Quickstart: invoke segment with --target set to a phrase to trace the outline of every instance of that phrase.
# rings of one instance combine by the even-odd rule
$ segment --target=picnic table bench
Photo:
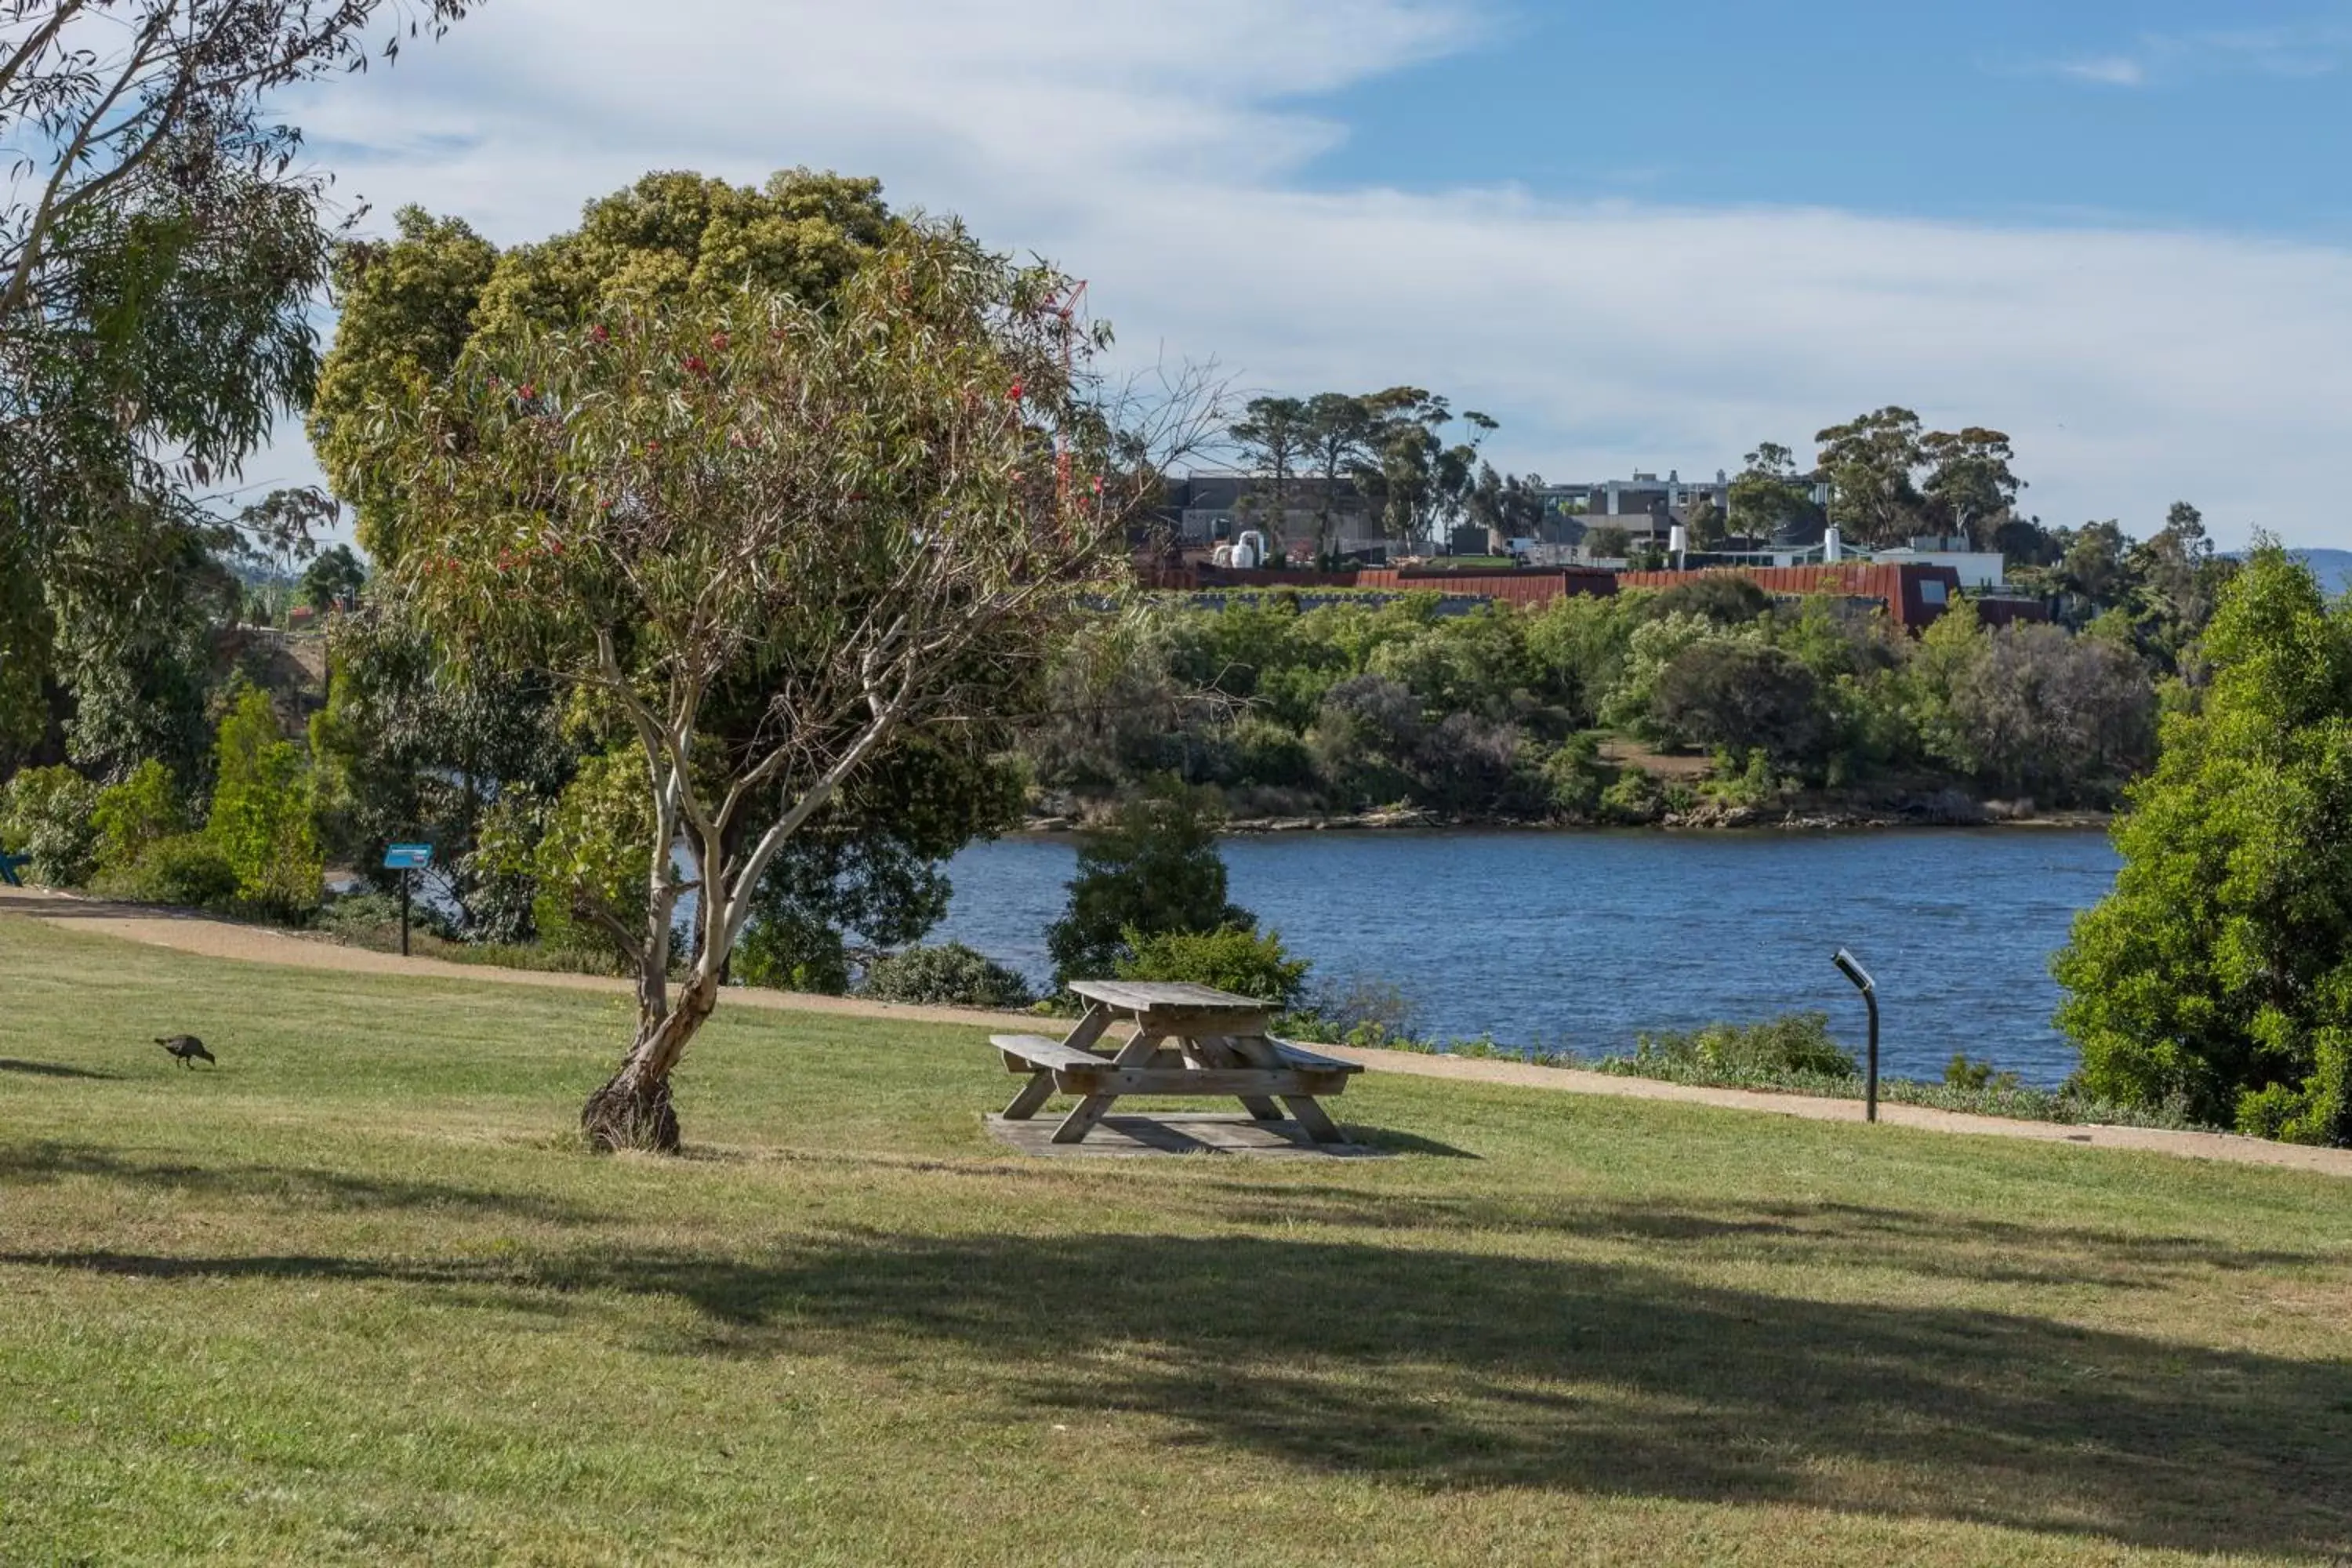
[[[1318,1054],[1267,1035],[1274,1009],[1262,1000],[1187,983],[1078,981],[1068,985],[1089,1007],[1063,1040],[1026,1033],[992,1036],[1009,1072],[1029,1076],[1003,1114],[1007,1121],[1029,1121],[1055,1092],[1080,1098],[1052,1137],[1055,1143],[1081,1142],[1122,1096],[1237,1097],[1256,1121],[1283,1121],[1277,1100],[1315,1142],[1340,1142],[1340,1131],[1317,1100],[1339,1094],[1360,1065]],[[1115,1024],[1132,1024],[1133,1036],[1114,1049],[1097,1049]]]

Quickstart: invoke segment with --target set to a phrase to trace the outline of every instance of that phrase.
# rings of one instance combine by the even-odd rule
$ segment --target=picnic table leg
[[[1085,1096],[1055,1131],[1051,1142],[1057,1143],[1078,1143],[1102,1121],[1119,1097],[1114,1093]],[[1148,1062],[1162,1037],[1148,1031],[1139,1030],[1113,1058],[1114,1065],[1124,1068],[1139,1066]]]
[[[1201,1065],[1207,1067],[1234,1066],[1267,1066],[1257,1055],[1245,1051],[1239,1038],[1230,1037],[1202,1037],[1197,1043]],[[1255,1121],[1280,1121],[1284,1114],[1270,1097],[1244,1095],[1236,1097]]]
[[[1033,1073],[1028,1080],[1007,1105],[1003,1114],[1004,1120],[1024,1121],[1031,1119],[1054,1094],[1053,1079],[1050,1071],[1041,1069]],[[1103,1034],[1113,1020],[1108,1010],[1098,1005],[1090,1006],[1063,1043],[1080,1048],[1089,1048]]]
[[[1312,1096],[1295,1095],[1282,1097],[1293,1116],[1315,1142],[1334,1143],[1342,1142],[1342,1133]]]
[[[1315,1142],[1332,1143],[1343,1142],[1341,1131],[1311,1095],[1285,1095],[1280,1098],[1294,1118]],[[1252,1064],[1271,1068],[1279,1068],[1282,1060],[1271,1042],[1263,1037],[1234,1038],[1228,1043]]]
[[[1091,1049],[1115,1019],[1110,1010],[1099,1004],[1092,1004],[1062,1043],[1074,1048]]]
[[[1031,1119],[1054,1093],[1053,1079],[1050,1071],[1039,1070],[1034,1073],[1007,1105],[1003,1114],[1005,1120],[1023,1121]]]

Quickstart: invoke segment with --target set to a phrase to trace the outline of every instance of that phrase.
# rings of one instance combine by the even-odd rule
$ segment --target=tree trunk
[[[681,991],[675,1008],[660,1016],[642,1018],[636,1039],[618,1072],[585,1101],[581,1119],[583,1133],[593,1149],[605,1152],[627,1150],[675,1154],[681,1147],[678,1121],[671,1100],[669,1077],[685,1047],[712,1012],[717,999],[715,984],[695,979]]]

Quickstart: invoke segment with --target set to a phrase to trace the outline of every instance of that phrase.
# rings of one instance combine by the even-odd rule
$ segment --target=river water
[[[1363,974],[1392,982],[1416,1005],[1421,1033],[1593,1055],[1631,1047],[1635,1033],[1820,1007],[1849,1045],[1863,1039],[1862,1005],[1829,959],[1847,944],[1874,973],[1882,999],[1884,1071],[1936,1079],[1955,1051],[1990,1061],[2034,1083],[2055,1085],[2074,1068],[2074,1051],[2048,1022],[2060,994],[2046,968],[2075,914],[2104,895],[2119,862],[2098,831],[2017,828],[1803,834],[1610,832],[1304,832],[1225,839],[1233,897],[1331,983]],[[930,942],[961,941],[1042,981],[1051,972],[1043,933],[1063,909],[1076,849],[1067,838],[1031,836],[972,847],[951,862],[954,904]]]

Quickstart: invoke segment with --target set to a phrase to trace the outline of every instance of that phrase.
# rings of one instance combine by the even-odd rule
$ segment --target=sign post
[[[407,957],[410,952],[410,915],[412,885],[414,870],[430,866],[433,852],[430,844],[398,843],[387,846],[383,863],[383,868],[401,870],[401,954]]]

